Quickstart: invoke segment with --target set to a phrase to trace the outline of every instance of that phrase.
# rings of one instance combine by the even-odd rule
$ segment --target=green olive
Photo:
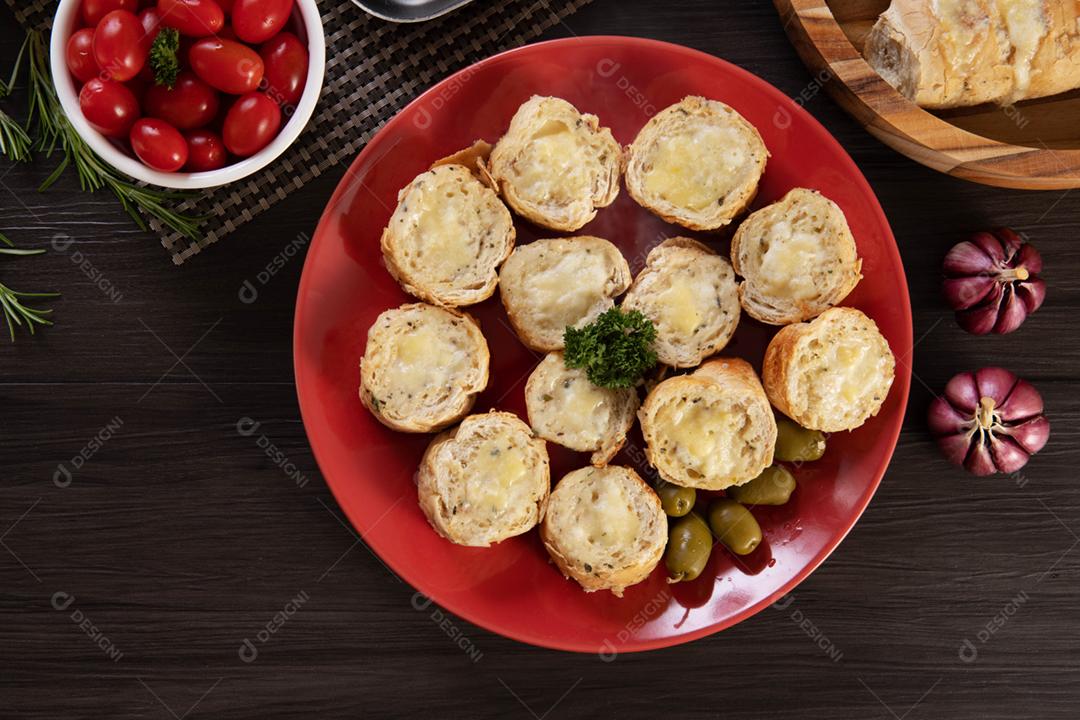
[[[695,503],[696,497],[696,489],[681,487],[659,479],[655,486],[655,490],[661,501],[664,512],[670,517],[682,517],[691,511]]]
[[[728,549],[739,555],[746,555],[752,552],[760,543],[762,539],[761,529],[753,515],[742,505],[732,499],[722,498],[711,504],[709,511],[709,524],[713,533]]]
[[[704,569],[709,559],[713,543],[709,528],[701,517],[694,513],[690,513],[674,522],[670,527],[668,543],[665,552],[664,558],[671,580],[675,582],[695,580]]]
[[[732,487],[727,490],[728,496],[736,501],[745,505],[783,505],[788,501],[796,486],[796,481],[790,472],[784,467],[774,465],[764,469],[761,474],[752,480],[740,486]]]
[[[825,435],[821,431],[806,429],[786,417],[777,417],[777,437],[774,458],[781,461],[794,462],[816,461],[824,455],[826,447]]]

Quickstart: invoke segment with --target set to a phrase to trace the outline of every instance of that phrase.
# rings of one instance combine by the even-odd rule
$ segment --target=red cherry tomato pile
[[[79,13],[83,26],[71,35],[66,46],[66,64],[80,87],[79,103],[86,120],[99,132],[128,147],[146,166],[164,172],[213,170],[260,151],[279,133],[283,117],[302,96],[310,58],[305,44],[285,28],[291,18],[294,0],[82,0]],[[172,73],[158,71],[156,38],[167,27],[180,33]]]

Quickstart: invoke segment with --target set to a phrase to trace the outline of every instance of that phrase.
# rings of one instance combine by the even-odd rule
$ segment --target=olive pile
[[[762,540],[761,528],[746,505],[785,505],[797,485],[789,469],[779,465],[772,465],[764,470],[759,476],[740,486],[729,488],[724,497],[713,500],[704,515],[693,512],[698,497],[695,489],[682,487],[658,480],[655,487],[665,513],[672,518],[664,559],[671,582],[692,581],[700,575],[708,562],[715,539],[736,555],[747,555],[754,551]],[[805,429],[784,416],[777,419],[777,440],[773,458],[777,461],[799,463],[818,460],[825,454],[826,442],[823,432]]]

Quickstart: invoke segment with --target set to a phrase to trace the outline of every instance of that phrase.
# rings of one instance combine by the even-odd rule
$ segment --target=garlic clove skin
[[[1050,425],[1048,420],[1041,415],[1018,425],[1010,428],[1005,432],[1019,444],[1028,455],[1036,454],[1045,446],[1048,441],[1050,433]]]
[[[1043,400],[1038,392],[1030,383],[1020,380],[1015,385],[1004,400],[997,405],[996,411],[1000,418],[1007,422],[1016,422],[1042,415],[1044,408]]]
[[[977,409],[979,401],[979,393],[975,383],[974,375],[970,373],[962,373],[953,377],[947,384],[944,391],[944,395],[947,400],[954,408],[968,416],[968,420]]]
[[[944,284],[945,295],[956,299],[952,304],[955,310],[965,310],[980,304],[997,286],[996,280],[988,275],[966,275],[958,277],[945,279]]]
[[[1003,368],[997,367],[988,367],[977,370],[974,376],[975,384],[981,400],[983,398],[990,398],[993,402],[995,411],[1006,401],[1016,385],[1018,381],[1015,375]]]

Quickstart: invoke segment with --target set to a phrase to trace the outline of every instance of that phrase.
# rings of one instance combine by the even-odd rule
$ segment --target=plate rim
[[[841,163],[847,166],[851,180],[874,198],[872,211],[890,242],[887,249],[903,277],[901,311],[903,347],[897,349],[908,355],[912,351],[913,331],[912,312],[905,268],[890,224],[873,188],[843,146],[816,118],[768,81],[735,64],[709,53],[678,44],[648,38],[614,35],[591,35],[555,39],[528,44],[492,55],[446,76],[411,101],[384,123],[352,160],[325,206],[306,254],[297,291],[293,322],[293,344],[294,386],[304,430],[321,475],[335,500],[365,546],[415,591],[423,593],[414,581],[415,573],[404,571],[368,543],[361,528],[343,504],[323,467],[320,450],[305,422],[306,407],[300,374],[301,318],[304,299],[310,292],[311,275],[306,271],[316,248],[321,242],[324,225],[329,222],[329,212],[340,203],[341,196],[350,189],[347,181],[377,148],[376,142],[448,85],[510,56],[535,52],[565,44],[626,45],[673,53],[721,65],[742,79],[777,97],[779,107],[806,120],[837,147]],[[738,611],[730,617],[681,635],[629,641],[619,646],[618,653],[642,652],[685,644],[719,632],[752,617],[794,589],[823,564],[843,541],[862,516],[877,490],[892,460],[907,411],[912,371],[908,362],[899,362],[904,369],[894,380],[893,391],[899,391],[899,414],[887,436],[891,447],[880,463],[867,490],[857,503],[852,518],[835,538],[807,563],[805,567],[768,596]],[[452,602],[429,596],[430,600],[451,613],[491,633],[530,645],[555,650],[588,654],[603,653],[605,648],[508,629]]]

